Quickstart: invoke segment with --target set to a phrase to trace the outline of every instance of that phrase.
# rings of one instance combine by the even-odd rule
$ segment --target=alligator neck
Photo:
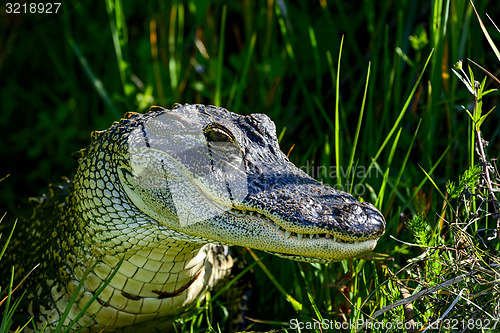
[[[220,267],[217,246],[210,244],[186,241],[186,236],[164,226],[141,212],[127,200],[127,196],[123,189],[115,181],[113,186],[106,186],[106,182],[87,177],[88,173],[81,171],[74,181],[72,194],[67,201],[62,220],[68,222],[63,227],[71,228],[62,232],[70,237],[58,237],[60,254],[65,264],[61,268],[68,280],[63,283],[48,281],[47,284],[59,313],[63,313],[71,296],[77,288],[78,282],[85,278],[83,286],[68,318],[69,324],[116,269],[116,275],[104,289],[86,313],[97,314],[93,318],[86,314],[77,323],[83,325],[90,321],[93,327],[110,329],[129,326],[149,319],[177,314],[191,304],[199,299],[199,295],[212,288],[219,279],[227,275],[228,270],[213,267]],[[92,170],[93,166],[86,164],[87,170]],[[54,322],[59,321],[59,316],[54,316]],[[224,260],[231,261],[230,257],[223,256]],[[231,267],[232,263],[222,267]],[[61,292],[61,286],[66,286]]]

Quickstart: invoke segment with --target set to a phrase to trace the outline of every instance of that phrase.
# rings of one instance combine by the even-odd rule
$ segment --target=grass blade
[[[365,87],[363,96],[362,103],[358,119],[358,121],[355,133],[354,140],[351,151],[351,153],[348,165],[349,170],[348,174],[347,179],[349,179],[351,173],[358,141],[365,108],[366,104],[366,99],[368,90],[368,86],[370,78],[371,62],[368,63],[367,77],[366,75]]]
[[[401,210],[403,211],[407,208],[409,208],[412,212],[414,214],[416,213],[413,208],[414,207],[410,207],[410,205],[415,197],[427,180],[427,178],[424,178],[418,185],[414,190],[411,196],[407,201],[406,199],[406,203]],[[435,169],[440,163],[450,148],[450,146],[448,146],[436,162],[430,169],[428,174],[431,175]]]
[[[68,326],[65,331],[65,332],[69,332],[70,331],[72,326],[84,315],[86,311],[98,297],[106,287],[111,281],[118,271],[122,264],[124,260],[124,256],[120,261],[117,266],[111,274],[100,288],[95,292],[93,296],[81,310],[79,314],[73,320]],[[83,277],[78,286],[80,286],[80,283],[84,282],[84,278]],[[84,272],[86,273],[85,277],[90,272]],[[70,306],[71,302],[68,304],[68,308]],[[76,293],[78,289],[74,291]],[[73,294],[72,297],[73,299]]]
[[[217,292],[211,299],[212,302],[225,292],[227,290],[237,281],[256,265],[258,264],[258,261],[254,261],[254,262],[248,265],[239,273],[226,284],[219,290]]]
[[[65,321],[69,314],[73,305],[78,297],[79,293],[82,288],[84,284],[85,280],[89,274],[93,265],[89,265],[84,272],[76,288],[71,297],[65,310],[61,316],[59,322],[54,331],[57,332],[61,332]],[[71,328],[74,323],[83,315],[85,311],[90,305],[98,296],[102,291],[104,287],[108,285],[111,280],[117,272],[122,263],[124,259],[124,257],[118,264],[118,265],[112,273],[110,277],[106,281],[104,285],[96,293],[93,298],[89,301],[84,309],[78,315],[68,326],[64,332],[68,332]]]
[[[420,166],[421,169],[424,173],[426,177],[432,184],[437,191],[450,207],[452,207],[446,196],[445,196],[434,181],[432,177],[425,171],[425,169]]]
[[[9,235],[0,253],[0,261],[6,251],[8,245],[11,239],[14,232],[15,228],[17,224],[17,219],[16,219]],[[0,224],[2,222],[6,215],[6,213],[5,213],[0,220]],[[1,233],[0,235],[0,240],[1,238]]]
[[[9,283],[8,294],[5,305],[4,314],[2,317],[2,319],[0,327],[0,332],[8,332],[11,325],[11,321],[12,313],[10,310],[10,306],[12,295],[12,290],[14,278],[14,267],[12,267],[11,272],[11,277]]]
[[[223,67],[224,53],[225,31],[227,9],[227,5],[223,5],[220,31],[219,40],[218,57],[217,61],[216,80],[214,99],[214,106],[221,106],[221,100],[222,78]]]
[[[291,62],[293,70],[298,82],[298,86],[302,93],[307,105],[312,105],[311,93],[309,93],[307,85],[305,83],[304,77],[299,67],[295,54],[289,31],[287,27],[287,22],[285,22],[286,16],[285,12],[286,8],[286,3],[277,1],[275,3],[275,10],[279,25],[281,34],[285,43],[285,50]],[[317,116],[314,109],[310,108],[310,114],[313,124],[317,131],[317,133],[321,133],[321,125]]]
[[[384,175],[379,195],[375,204],[376,207],[381,207],[383,206],[383,202],[385,190],[387,183],[390,168],[396,149],[401,134],[402,128],[400,128],[397,134],[390,151],[388,160],[386,170],[384,173]]]
[[[468,58],[467,60],[471,62],[478,67],[484,72],[492,79],[498,84],[500,85],[500,81],[491,73],[487,70],[472,60]]]
[[[336,96],[335,101],[335,149],[336,169],[337,185],[341,186],[342,182],[340,168],[341,161],[340,160],[340,113],[339,109],[340,95],[339,91],[340,79],[340,68],[342,51],[344,36],[342,36],[340,46],[337,67],[336,79],[335,84],[335,92]]]
[[[40,263],[39,263],[33,267],[23,278],[16,286],[12,291],[12,294],[17,290],[28,277],[30,274],[40,266]],[[0,306],[2,306],[5,301],[6,301],[9,296],[10,298],[10,294],[0,301]]]
[[[252,249],[248,248],[247,249],[256,262],[258,262],[259,267],[260,267],[282,295],[289,301],[295,311],[297,312],[301,311],[303,307],[301,303],[294,299],[281,285],[266,266],[262,263],[261,259],[256,255]]]
[[[316,303],[312,294],[311,293],[311,289],[310,287],[304,271],[301,264],[297,263],[298,268],[304,283],[306,293],[309,300],[314,313],[316,316],[318,321],[321,322],[323,321],[323,317]]]
[[[391,199],[395,193],[399,185],[400,181],[405,169],[415,140],[419,131],[419,130],[422,120],[420,120],[413,136],[411,142],[408,146],[408,149],[403,160],[400,170],[396,178],[388,197],[390,201]]]
[[[408,97],[399,115],[385,139],[375,155],[372,160],[367,170],[370,170],[374,163],[378,158],[392,136],[393,135],[406,112],[407,109],[415,93],[430,60],[434,52],[431,52],[428,57],[423,68]],[[366,179],[367,175],[365,175],[360,182],[361,184]]]
[[[248,53],[243,67],[242,74],[237,86],[236,91],[236,95],[234,99],[234,106],[231,107],[236,111],[238,111],[242,102],[242,96],[246,86],[248,73],[250,66],[251,61],[255,46],[256,40],[257,35],[254,33],[251,38]],[[229,106],[232,103],[228,103]]]
[[[125,96],[130,96],[134,91],[134,86],[129,83],[130,73],[130,65],[127,57],[126,56],[126,51],[128,42],[127,33],[127,27],[124,16],[123,8],[121,0],[106,0],[106,5],[113,43],[115,51],[120,78]]]
[[[489,44],[493,50],[494,53],[500,62],[500,53],[496,46],[492,40],[478,13],[472,0],[470,0],[472,6],[474,10],[480,24],[480,26]]]
[[[96,77],[90,67],[86,59],[81,52],[79,48],[72,38],[68,36],[68,41],[73,52],[79,61],[85,72],[87,76],[93,85],[95,89],[109,110],[113,113],[116,118],[121,118],[121,113],[117,111],[117,110],[111,101],[105,88],[101,80]]]

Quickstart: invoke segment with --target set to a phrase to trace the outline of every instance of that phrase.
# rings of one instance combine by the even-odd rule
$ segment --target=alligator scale
[[[274,123],[264,114],[242,116],[218,107],[198,105],[175,105],[172,110],[153,106],[148,114],[131,113],[107,130],[93,133],[90,146],[82,151],[77,172],[66,184],[51,187],[50,193],[36,201],[33,217],[18,222],[15,234],[0,268],[0,272],[8,272],[13,264],[18,281],[36,265],[41,264],[22,285],[28,288],[23,312],[33,317],[38,328],[46,325],[49,332],[56,327],[79,283],[83,285],[64,322],[63,328],[74,320],[99,289],[101,293],[71,329],[98,332],[104,329],[108,332],[155,328],[156,323],[185,311],[228,274],[233,262],[225,245],[237,245],[265,251],[281,257],[301,261],[326,263],[353,257],[372,250],[385,229],[385,219],[372,204],[358,202],[354,197],[318,182],[292,164],[279,148]],[[8,274],[2,274],[1,285],[6,287]]]

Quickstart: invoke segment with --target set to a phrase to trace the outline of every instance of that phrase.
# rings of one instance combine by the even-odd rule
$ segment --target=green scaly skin
[[[335,190],[313,179],[289,162],[278,146],[274,124],[267,116],[260,114],[241,116],[221,108],[199,105],[175,105],[172,111],[153,106],[148,114],[130,114],[107,130],[93,133],[90,146],[82,151],[78,169],[73,179],[60,186],[52,186],[48,195],[36,201],[33,217],[20,221],[6,257],[0,264],[2,271],[14,264],[17,278],[22,278],[35,264],[41,264],[23,285],[29,289],[22,312],[35,317],[37,327],[47,326],[49,332],[56,327],[74,291],[87,271],[88,275],[64,323],[64,328],[73,320],[123,260],[115,276],[71,329],[98,332],[105,328],[107,332],[164,329],[171,325],[168,319],[182,313],[229,274],[233,261],[224,244],[250,247],[295,260],[326,263],[353,257],[372,250],[385,229],[385,220],[378,210],[368,203],[361,203],[347,193]]]

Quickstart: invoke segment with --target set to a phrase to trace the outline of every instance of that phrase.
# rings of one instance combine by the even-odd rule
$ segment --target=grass
[[[377,205],[387,218],[387,231],[372,255],[328,265],[304,264],[284,260],[258,252],[244,251],[243,259],[250,265],[256,261],[254,297],[248,314],[251,330],[287,329],[294,319],[308,324],[328,320],[340,324],[373,318],[373,322],[436,325],[443,332],[446,324],[499,318],[493,306],[499,297],[495,282],[498,242],[492,234],[497,227],[493,197],[498,180],[494,159],[499,157],[498,114],[494,111],[478,123],[497,102],[496,92],[479,99],[462,83],[472,76],[466,68],[459,78],[450,70],[459,59],[470,58],[495,75],[498,53],[492,49],[484,31],[494,45],[500,34],[484,16],[499,17],[495,1],[475,3],[484,25],[480,24],[469,1],[383,1],[355,3],[339,1],[263,1],[251,2],[185,1],[137,3],[107,0],[66,5],[65,13],[42,22],[23,14],[15,17],[0,40],[0,77],[2,103],[0,123],[4,143],[0,147],[3,172],[12,175],[2,182],[1,201],[11,217],[20,198],[43,193],[46,185],[76,170],[70,154],[87,145],[91,130],[104,129],[126,111],[145,112],[150,105],[169,106],[176,102],[202,103],[220,105],[242,114],[265,112],[275,121],[282,149],[296,165],[315,177]],[[193,315],[181,319],[181,331],[224,330],[224,303],[219,295],[199,305]],[[474,155],[479,132],[490,143],[481,156]],[[490,181],[469,182],[478,174],[473,167],[479,162],[482,176],[489,169]],[[478,67],[472,66],[474,78],[482,83],[486,74]],[[485,81],[482,92],[493,88],[491,79]],[[447,186],[448,180],[456,183],[454,189]],[[45,47],[33,49],[34,42]]]

